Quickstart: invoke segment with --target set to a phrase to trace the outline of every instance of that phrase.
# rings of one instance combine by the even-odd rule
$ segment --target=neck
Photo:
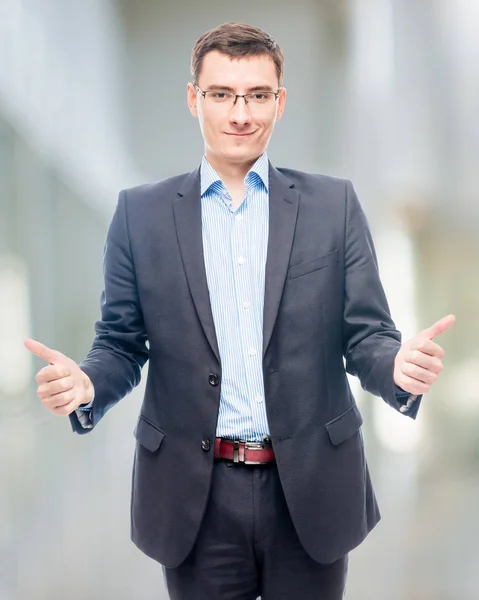
[[[225,163],[213,156],[211,156],[206,150],[205,154],[208,161],[217,173],[226,186],[240,186],[244,184],[244,180],[247,174],[256,161],[258,157],[245,163]]]

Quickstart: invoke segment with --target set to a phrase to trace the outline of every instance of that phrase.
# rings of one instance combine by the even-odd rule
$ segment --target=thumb
[[[449,329],[454,324],[456,319],[454,315],[450,314],[451,315],[446,316],[439,320],[431,326],[420,333],[431,340],[438,335],[443,333]]]
[[[30,338],[28,338],[23,341],[25,346],[29,351],[50,363],[55,364],[62,363],[64,358],[65,358],[63,354],[50,348],[43,344],[37,341]]]

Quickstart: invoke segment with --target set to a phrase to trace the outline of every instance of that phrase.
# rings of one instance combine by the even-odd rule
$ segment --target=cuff
[[[75,410],[75,412],[78,418],[78,420],[83,429],[91,429],[94,427],[93,426],[90,415],[90,411],[84,409],[79,409]]]
[[[92,408],[95,395],[95,391],[93,386],[93,393],[91,402],[89,404],[78,407],[75,411],[79,422],[81,426],[85,429],[90,429],[94,427],[91,420],[91,408]]]
[[[409,412],[409,411],[417,400],[418,399],[418,395],[414,395],[410,394],[408,398],[406,403],[401,406],[400,405],[399,411],[404,414]]]
[[[415,395],[408,392],[404,390],[400,387],[395,384],[395,389],[396,397],[400,405],[399,410],[402,414],[407,414],[410,412],[418,412],[416,411],[410,411],[412,407],[416,408],[415,404],[420,397],[419,395]]]

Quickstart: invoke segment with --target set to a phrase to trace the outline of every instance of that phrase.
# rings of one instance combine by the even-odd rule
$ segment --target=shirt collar
[[[244,181],[247,188],[250,187],[254,187],[263,184],[267,192],[269,189],[269,164],[266,152],[264,152],[256,161],[247,174]],[[202,161],[200,169],[201,195],[202,196],[210,189],[212,185],[220,183],[224,185],[220,177],[204,155]]]

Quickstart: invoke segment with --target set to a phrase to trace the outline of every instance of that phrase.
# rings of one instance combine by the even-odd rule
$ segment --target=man
[[[142,366],[150,359],[146,392],[137,425],[132,497],[132,540],[143,552],[163,564],[170,598],[186,600],[312,599],[337,600],[343,597],[349,551],[361,543],[380,518],[367,467],[360,430],[362,419],[349,388],[345,369],[359,378],[364,388],[414,419],[422,398],[442,370],[443,351],[432,339],[454,323],[452,314],[401,345],[381,284],[368,225],[350,181],[273,167],[267,160],[266,147],[286,104],[281,50],[268,34],[248,25],[225,24],[202,35],[192,51],[192,80],[186,91],[191,113],[198,118],[206,149],[200,168],[190,174],[122,191],[108,232],[104,258],[105,284],[93,347],[79,367],[73,360],[30,339],[26,347],[50,363],[37,373],[38,395],[53,414],[70,416],[74,432],[87,433],[97,426],[104,414],[138,384]]]

